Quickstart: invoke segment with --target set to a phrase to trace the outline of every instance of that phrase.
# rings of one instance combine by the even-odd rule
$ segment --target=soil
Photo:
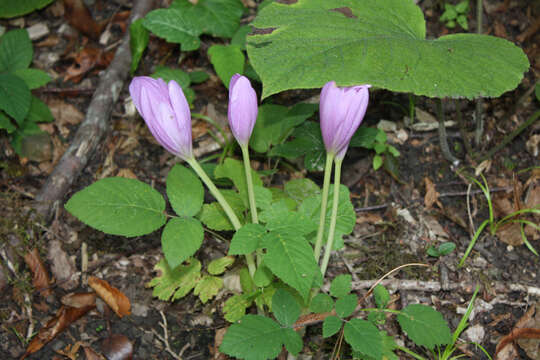
[[[131,239],[107,235],[89,228],[61,208],[51,222],[36,223],[29,215],[34,198],[68,145],[80,121],[73,120],[85,113],[106,63],[92,68],[79,79],[65,79],[80,49],[94,48],[114,51],[115,45],[122,37],[124,23],[120,20],[107,28],[111,37],[105,45],[85,36],[72,26],[60,1],[48,7],[16,20],[0,20],[0,25],[9,29],[38,23],[47,25],[50,34],[34,42],[34,65],[54,75],[54,81],[34,93],[60,114],[69,112],[69,118],[42,126],[50,137],[49,151],[39,157],[18,157],[10,147],[7,135],[1,132],[0,175],[0,237],[3,244],[20,244],[10,249],[14,267],[10,269],[3,256],[0,283],[0,359],[19,359],[26,350],[30,325],[36,333],[59,309],[61,297],[68,293],[89,291],[87,285],[79,280],[90,275],[106,280],[131,300],[132,314],[120,318],[100,306],[77,321],[28,359],[65,359],[59,352],[79,343],[104,354],[103,342],[112,334],[124,334],[133,346],[134,359],[174,359],[166,347],[183,359],[227,359],[214,351],[216,334],[229,324],[222,318],[222,305],[230,294],[224,291],[205,304],[191,294],[172,303],[157,300],[146,285],[157,274],[152,270],[161,257],[159,232]],[[381,119],[390,120],[406,133],[406,139],[400,138],[397,132],[388,131],[389,142],[399,150],[398,173],[371,169],[373,151],[350,149],[344,167],[343,182],[349,186],[358,217],[356,229],[345,241],[347,246],[332,256],[327,278],[346,273],[352,274],[357,294],[362,295],[368,291],[361,280],[376,280],[400,265],[424,262],[428,267],[409,266],[389,276],[398,282],[395,288],[389,285],[396,308],[417,302],[432,305],[442,312],[453,330],[457,325],[477,283],[482,286],[469,327],[477,330],[461,336],[467,341],[478,341],[492,357],[501,338],[512,331],[528,309],[538,306],[540,279],[539,259],[509,231],[492,235],[486,230],[479,238],[463,268],[457,266],[471,239],[470,217],[477,228],[489,215],[487,201],[474,185],[470,197],[471,217],[467,207],[468,183],[441,154],[437,131],[420,132],[407,129],[406,113],[392,103],[408,109],[409,96],[380,90],[372,93],[364,125],[376,127]],[[488,151],[539,108],[530,90],[539,77],[539,32],[523,38],[539,16],[540,6],[524,1],[484,1],[484,33],[503,37],[520,45],[528,55],[531,67],[519,87],[496,99],[484,99],[485,128],[481,144],[473,147],[476,152]],[[166,174],[177,160],[154,141],[142,121],[129,106],[127,85],[114,108],[107,137],[64,199],[106,175],[134,177],[164,192]],[[490,159],[484,174],[491,188],[498,218],[504,216],[503,204],[526,203],[540,188],[538,153],[528,152],[526,143],[540,135],[538,120]],[[50,243],[60,241],[63,252],[80,272],[83,253],[89,256],[89,271],[85,274],[77,273],[75,286],[53,279],[50,296],[44,297],[33,289],[29,269],[20,258],[28,249],[37,247],[48,270],[55,262]],[[181,68],[185,70],[203,70],[212,75],[207,82],[193,86],[197,96],[193,110],[226,123],[227,91],[213,71],[205,52],[216,39],[203,37],[201,50],[182,55]],[[468,139],[456,128],[448,129],[450,148],[470,174],[481,164],[466,153],[464,146],[474,135],[475,102],[460,100]],[[137,73],[149,74],[158,63],[174,66],[180,55],[178,48],[153,37]],[[304,358],[329,359],[337,337],[323,339],[320,324],[308,327],[304,340]],[[95,20],[104,21],[131,8],[132,1],[86,1]],[[451,31],[438,21],[442,10],[442,1],[426,0],[419,3],[426,15],[429,37],[438,37]],[[226,254],[226,246],[212,234],[207,233],[204,246],[196,255],[203,263]],[[216,152],[204,150],[212,144],[206,123],[194,121],[195,148],[206,156]],[[289,105],[316,96],[318,91],[290,91],[275,97],[274,102]],[[428,246],[454,241],[457,249],[446,256],[434,257],[427,255]],[[272,181],[277,186],[284,179],[301,175],[302,169],[292,163],[282,167]],[[400,331],[394,318],[390,318],[384,329],[408,346],[415,347]],[[430,99],[415,98],[416,109],[436,115],[436,102]],[[459,347],[469,358],[486,359],[485,355],[475,346],[464,343]],[[504,359],[532,359],[534,352],[517,341],[516,356]],[[470,31],[476,30],[476,13],[472,2],[468,17]],[[456,102],[447,102],[446,117],[455,120]],[[528,237],[532,246],[540,250],[539,232],[531,232]],[[322,184],[322,173],[308,173],[308,177]],[[265,159],[254,157],[254,165],[265,170]],[[405,280],[418,280],[418,287],[404,288]],[[436,289],[424,287],[433,280],[442,286]],[[342,359],[350,358],[350,349],[343,347]],[[244,22],[253,18],[256,10],[252,7]],[[540,359],[539,342],[536,342],[536,359]]]

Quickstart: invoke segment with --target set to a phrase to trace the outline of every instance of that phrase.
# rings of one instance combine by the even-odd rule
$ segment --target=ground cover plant
[[[493,160],[481,162],[469,152],[457,162],[431,161],[436,170],[434,179],[458,179],[469,188],[463,193],[444,192],[427,177],[420,179],[426,195],[422,200],[409,186],[424,172],[422,157],[432,158],[437,151],[421,142],[430,151],[410,156],[412,147],[422,136],[404,140],[404,130],[396,131],[382,121],[389,113],[405,115],[411,130],[423,114],[418,104],[435,104],[439,111],[434,126],[444,133],[450,98],[497,97],[517,87],[530,63],[522,50],[510,41],[487,35],[460,34],[426,37],[426,21],[420,7],[409,1],[310,1],[254,3],[246,20],[246,3],[234,0],[174,1],[145,15],[132,8],[133,17],[117,55],[132,49],[120,68],[130,75],[122,124],[111,131],[131,139],[109,144],[105,165],[132,158],[121,167],[93,167],[83,185],[45,208],[58,209],[53,229],[46,228],[32,211],[13,223],[9,215],[0,223],[11,244],[2,244],[0,254],[10,285],[17,289],[21,315],[0,311],[9,339],[18,339],[22,358],[36,358],[52,351],[72,359],[81,348],[89,359],[99,337],[104,339],[99,352],[107,358],[187,358],[292,359],[316,355],[323,358],[398,359],[511,358],[508,348],[534,357],[534,351],[519,341],[538,338],[531,310],[513,328],[501,328],[497,349],[480,332],[478,323],[499,322],[504,317],[477,317],[513,291],[536,297],[537,286],[519,284],[515,277],[528,271],[498,273],[485,262],[503,264],[505,257],[537,273],[538,167],[530,163],[509,182],[486,177]],[[92,234],[80,243],[76,231],[69,232],[82,269],[78,275],[57,239],[59,211],[77,228]],[[55,287],[73,290],[79,275],[92,290],[67,294],[55,314],[37,325],[32,310],[53,306]],[[12,129],[7,134],[15,150],[21,107],[5,98],[0,104]],[[91,122],[99,116],[93,105],[106,98],[115,100],[122,85],[112,81],[108,87],[100,85],[90,106]],[[57,345],[80,317],[91,335],[74,345]],[[487,246],[496,245],[495,237],[507,242],[509,252],[523,243],[529,252],[502,253],[495,262]],[[27,44],[26,30],[8,30],[0,40],[0,46]],[[107,251],[123,253],[123,247],[145,243],[152,250],[150,258],[136,254],[108,257]],[[196,111],[217,86],[216,96],[224,101],[225,123],[212,106]],[[449,238],[432,215],[449,218],[462,228]],[[35,236],[49,238],[47,265],[41,261]],[[81,147],[67,149],[64,155],[79,154],[100,136],[86,135]],[[145,312],[157,315],[156,329],[142,331]],[[445,199],[461,195],[468,207],[451,208]],[[447,298],[407,295],[419,288],[430,294],[443,292]],[[196,334],[203,325],[214,338],[208,345]],[[201,131],[215,145],[201,155]],[[33,279],[29,280],[15,259],[22,254]],[[534,155],[536,130],[532,129],[526,151]],[[534,123],[538,110],[518,127],[520,133]],[[6,197],[6,214],[21,206]],[[365,183],[364,206],[360,205],[358,182]],[[19,70],[6,67],[2,75],[15,79]],[[112,62],[99,84],[119,69]],[[48,183],[64,186],[55,169]],[[352,170],[360,153],[363,165],[358,176]],[[154,298],[150,305],[140,306],[143,294]],[[164,47],[162,61],[149,60]],[[88,269],[88,243],[95,254]],[[30,71],[27,51],[22,71]],[[95,122],[80,129],[105,128]],[[295,89],[312,89],[308,98]],[[181,305],[183,316],[168,309]],[[135,172],[139,163],[146,163],[144,172]],[[368,206],[375,196],[383,205]],[[57,272],[63,267],[72,270],[67,276]],[[207,67],[190,66],[196,58]],[[404,157],[414,165],[404,171]],[[79,161],[70,160],[67,169],[74,169]],[[512,200],[496,194],[511,191]],[[49,263],[56,279],[47,277]],[[466,210],[470,225],[459,216]],[[364,213],[387,208],[385,214]],[[22,328],[20,319],[28,319],[28,327]],[[152,151],[140,152],[141,142]],[[112,97],[98,93],[112,89]],[[452,151],[459,152],[459,143],[453,143]],[[440,272],[440,283],[430,280]],[[431,16],[436,24],[442,14]],[[379,180],[369,185],[371,175]],[[41,192],[35,199],[44,203]],[[450,111],[461,112],[459,104]]]

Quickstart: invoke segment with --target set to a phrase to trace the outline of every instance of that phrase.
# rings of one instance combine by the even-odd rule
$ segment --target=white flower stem
[[[195,158],[191,158],[186,160],[186,161],[192,168],[204,183],[211,193],[221,206],[227,215],[233,226],[237,231],[242,226],[238,218],[231,207],[222,194],[205,172]],[[254,259],[252,254],[245,254],[249,272],[252,278],[253,277],[256,269]]]
[[[336,225],[337,219],[337,215],[339,203],[340,179],[341,175],[341,171],[342,159],[336,159],[335,163],[334,184],[333,200],[331,217],[330,224],[329,233],[327,241],[325,248],[325,252],[321,266],[321,271],[323,278],[324,278],[333,246]]]
[[[314,254],[315,258],[317,262],[319,261],[321,252],[324,229],[326,218],[328,195],[331,175],[332,169],[332,165],[335,155],[332,153],[327,153],[324,174],[323,187],[322,192],[321,209],[320,216],[319,225],[317,233]]]

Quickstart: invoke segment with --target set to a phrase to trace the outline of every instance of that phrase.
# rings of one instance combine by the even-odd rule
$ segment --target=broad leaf
[[[403,314],[398,315],[397,319],[400,325],[409,338],[419,345],[434,351],[435,346],[448,344],[451,340],[451,334],[448,326],[441,313],[428,306],[420,304],[411,304],[402,310]]]
[[[233,226],[226,214],[217,201],[212,203],[203,205],[202,210],[199,216],[200,220],[209,228],[213,230],[221,231],[230,230],[234,230]]]
[[[368,84],[394,91],[406,92],[433,97],[468,97],[486,96],[495,97],[517,86],[530,65],[523,51],[510,42],[503,39],[490,36],[473,34],[454,34],[427,41],[425,20],[420,8],[411,1],[395,0],[380,1],[340,0],[300,0],[290,5],[275,2],[261,10],[252,25],[264,30],[248,38],[247,47],[250,60],[264,84],[263,98],[287,89],[310,88],[319,88],[332,79],[342,86]]]
[[[18,30],[13,30],[6,33],[0,37],[0,72],[4,72],[6,71],[11,72],[20,69],[25,69],[32,63],[33,51],[31,40],[29,39],[28,32],[24,29],[16,29]]]
[[[370,356],[376,359],[382,359],[382,350],[383,342],[378,330],[372,323],[364,320],[356,319],[352,319],[346,323],[344,329],[344,335],[345,339],[351,346],[355,350],[365,355]]]
[[[10,116],[14,118],[19,125],[22,125],[28,113],[31,103],[31,94],[30,90],[24,81],[19,77],[9,73],[0,73],[0,109],[6,112]]]
[[[8,133],[9,134],[13,132],[17,129],[16,127],[6,115],[1,111],[0,112],[0,129],[5,129]]]
[[[228,267],[234,263],[235,259],[234,257],[230,256],[225,256],[214,260],[210,262],[207,269],[208,273],[212,275],[218,275],[223,273],[226,269]]]
[[[247,36],[251,31],[252,30],[251,26],[245,25],[239,27],[233,36],[231,40],[231,44],[239,46],[242,50],[246,50],[246,42]]]
[[[195,259],[191,259],[189,264],[185,265],[181,265],[175,269],[171,269],[166,260],[163,259],[155,265],[154,270],[162,272],[160,275],[148,282],[147,287],[154,287],[153,292],[153,296],[165,301],[171,300],[172,301],[183,297],[189,293],[197,284],[201,277],[200,271],[201,269],[201,265],[199,261]]]
[[[352,279],[351,275],[347,274],[342,274],[333,279],[331,283],[330,292],[331,295],[338,298],[346,296],[351,290],[351,283]]]
[[[201,247],[204,236],[204,230],[199,220],[192,218],[172,218],[166,225],[162,233],[161,242],[164,255],[171,268],[175,268],[195,253]]]
[[[245,59],[244,53],[242,52],[241,48],[235,45],[212,45],[207,51],[214,69],[226,88],[229,88],[230,79],[237,73],[239,74],[243,74]]]
[[[245,225],[238,230],[233,236],[229,249],[229,255],[242,255],[251,253],[257,250],[259,247],[262,239],[266,233],[266,229],[262,225],[258,224],[250,224]]]
[[[315,313],[321,313],[330,312],[334,306],[334,302],[332,298],[328,295],[324,293],[318,293],[311,301],[310,307],[310,311],[311,311]]]
[[[178,9],[187,16],[196,20],[203,33],[218,37],[222,37],[231,38],[235,33],[239,25],[240,19],[244,10],[244,6],[240,0],[198,0],[194,6],[189,0],[175,0],[171,6],[171,9]]]
[[[207,302],[207,301],[215,296],[223,286],[223,279],[219,277],[213,276],[203,276],[201,280],[196,284],[194,291],[194,295],[198,296],[203,304]]]
[[[70,213],[89,226],[109,234],[120,235],[128,237],[146,235],[160,228],[166,222],[165,209],[165,202],[161,194],[145,183],[132,179],[117,177],[100,179],[86,188],[74,194],[66,204],[65,207]]]
[[[247,186],[245,172],[243,162],[231,158],[227,158],[224,163],[217,166],[214,171],[214,176],[217,178],[227,178],[233,181],[234,185],[239,192],[246,205],[248,204]],[[253,186],[261,186],[263,185],[259,175],[253,170],[251,170],[252,174]]]
[[[379,284],[373,289],[373,293],[375,301],[375,302],[378,308],[385,309],[388,304],[390,300],[390,295],[388,291],[383,285]]]
[[[166,192],[172,207],[178,216],[187,216],[187,217],[196,215],[200,210],[204,200],[204,188],[198,176],[191,170],[177,163],[170,171],[167,177],[166,184]]]
[[[143,25],[154,34],[171,42],[181,44],[182,51],[190,51],[198,49],[200,45],[199,35],[202,33],[198,20],[179,10],[170,8],[171,9],[160,9],[154,10],[148,13],[143,20]]]
[[[294,324],[300,315],[301,311],[300,306],[293,296],[287,291],[283,289],[278,289],[273,296],[272,301],[272,311],[274,315],[280,324],[284,326],[290,326]]]
[[[223,307],[224,318],[230,322],[235,322],[241,319],[245,314],[247,309],[252,303],[252,297],[247,294],[242,294],[238,295],[234,295],[228,299],[225,303]]]
[[[334,335],[335,334],[341,329],[342,323],[343,323],[341,319],[336,316],[331,315],[325,318],[323,322],[323,338],[327,338]]]
[[[30,90],[36,89],[47,84],[51,79],[50,75],[44,71],[39,69],[27,68],[19,69],[12,72],[20,78],[24,80]]]
[[[336,300],[335,306],[336,314],[341,318],[345,318],[349,316],[353,313],[355,309],[358,304],[358,297],[354,294],[348,294]]]
[[[130,34],[130,47],[132,56],[130,72],[132,76],[137,69],[140,61],[149,41],[149,34],[148,30],[144,27],[143,23],[143,19],[140,18],[131,23],[129,28]]]
[[[29,121],[34,123],[51,122],[55,120],[48,106],[38,98],[32,95],[31,100],[30,108],[26,117],[25,122]]]
[[[293,355],[297,356],[302,349],[303,347],[303,341],[300,335],[295,331],[291,328],[282,328],[282,339],[283,343],[288,351]]]
[[[284,189],[285,193],[299,204],[300,204],[307,198],[311,196],[315,196],[321,193],[321,191],[317,184],[311,180],[307,178],[303,178],[299,179],[294,179],[290,181],[285,184]]]
[[[41,9],[49,4],[55,0],[28,0],[20,1],[4,0],[0,2],[0,18],[9,18],[16,17],[27,14],[35,10]]]

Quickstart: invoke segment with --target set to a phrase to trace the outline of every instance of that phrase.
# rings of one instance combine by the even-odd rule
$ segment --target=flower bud
[[[247,145],[256,121],[258,112],[257,96],[248,79],[240,74],[235,74],[231,79],[229,86],[229,98],[228,115],[229,125],[233,134],[237,141],[242,146]]]
[[[150,131],[154,137],[165,149],[184,160],[189,159],[193,157],[192,148],[191,115],[188,103],[181,88],[173,79],[168,84],[161,79],[155,79],[144,76],[134,78],[129,87],[130,94],[137,109],[145,121]]]
[[[369,97],[368,89],[371,85],[365,85],[341,88],[336,86],[335,81],[330,81],[323,87],[320,98],[320,122],[322,135],[327,153],[334,153],[337,159],[343,159],[347,150],[350,141],[364,117],[367,108]]]

